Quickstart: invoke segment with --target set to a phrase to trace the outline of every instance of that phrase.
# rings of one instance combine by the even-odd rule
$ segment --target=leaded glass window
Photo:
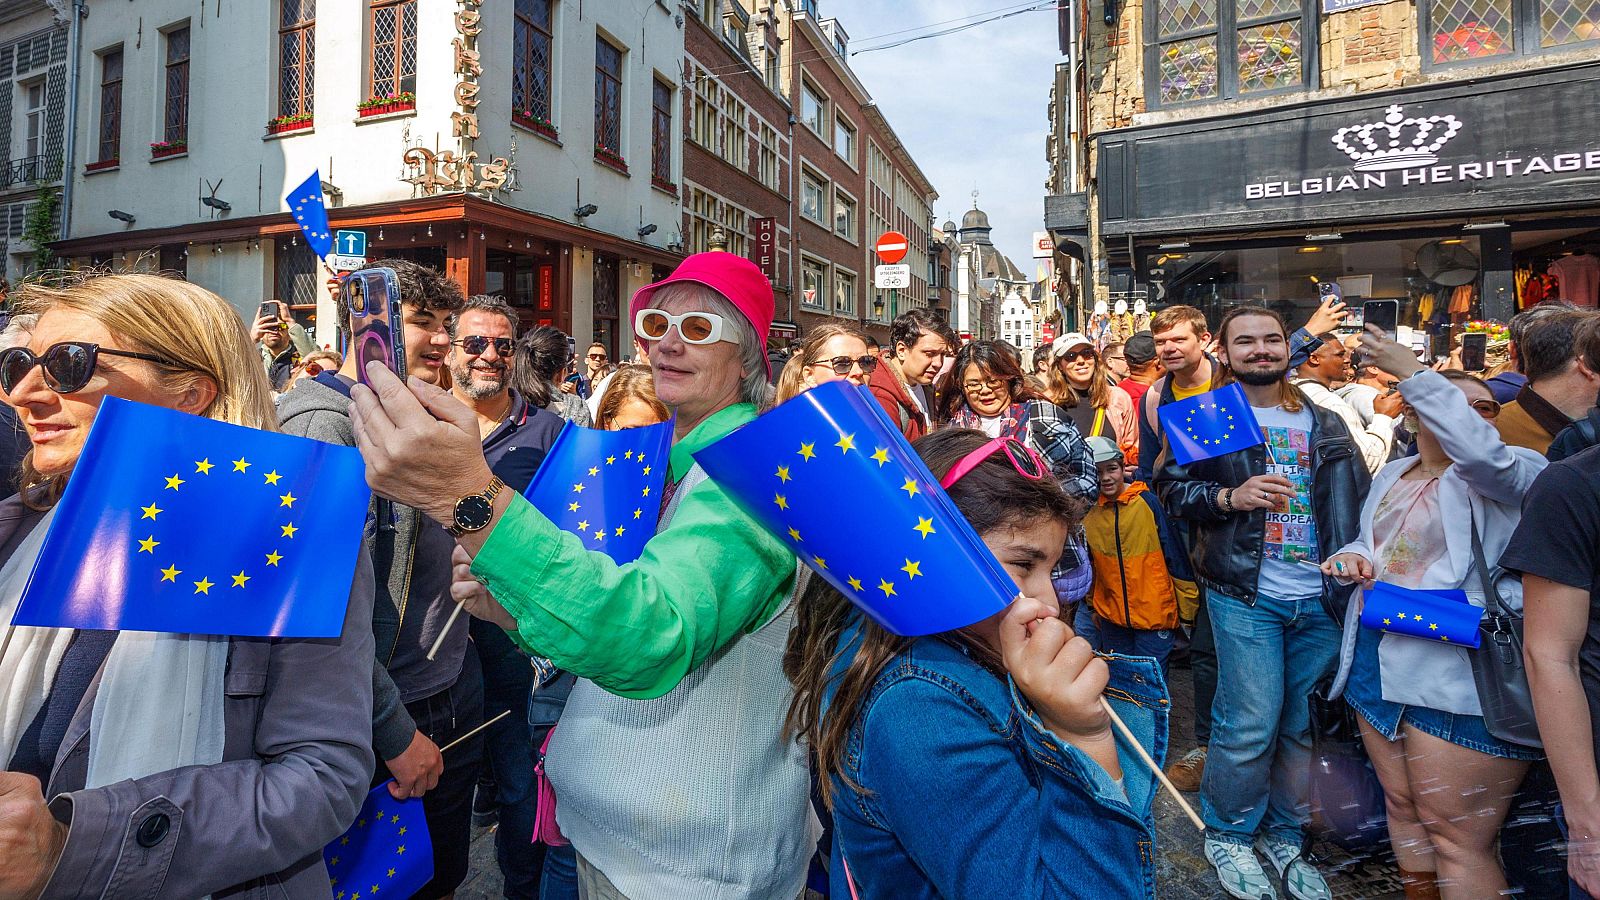
[[[622,76],[623,52],[603,38],[596,38],[595,117],[595,150],[607,152],[621,158]]]
[[[1305,34],[1314,33],[1314,11],[1307,10],[1302,0],[1151,0],[1153,13],[1148,22],[1149,80],[1147,95],[1155,106],[1239,97],[1253,94],[1302,88],[1310,77],[1311,63],[1305,45]]]
[[[279,66],[280,74],[278,115],[286,117],[313,114],[314,103],[315,0],[281,0],[281,11],[279,35]]]
[[[552,0],[516,0],[513,45],[513,80],[512,99],[514,111],[542,122],[551,122],[551,75],[553,60],[553,43]]]
[[[1423,10],[1423,51],[1425,63],[1434,66],[1511,57],[1548,51],[1586,48],[1591,52],[1600,47],[1600,0],[1426,0]]]
[[[189,85],[190,29],[185,26],[167,33],[166,38],[164,125],[163,140],[170,144],[187,142]]]
[[[416,90],[416,41],[418,24],[416,0],[373,0],[372,11],[370,74],[371,98],[378,99],[396,97],[402,94],[414,94]]]

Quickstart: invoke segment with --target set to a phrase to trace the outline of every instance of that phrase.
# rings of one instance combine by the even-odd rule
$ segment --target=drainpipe
[[[70,14],[72,18],[69,35],[69,71],[66,89],[67,93],[64,120],[65,129],[61,176],[63,183],[59,239],[64,240],[69,236],[73,197],[74,177],[76,165],[76,130],[79,101],[79,85],[81,72],[80,59],[82,23],[88,12],[85,0],[73,0]]]

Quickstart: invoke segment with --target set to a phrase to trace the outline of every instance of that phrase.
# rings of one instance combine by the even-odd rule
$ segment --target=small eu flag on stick
[[[319,170],[314,170],[308,178],[287,195],[286,201],[295,220],[305,236],[308,244],[319,258],[326,258],[333,249],[333,239],[328,219]]]
[[[1018,589],[879,406],[864,389],[840,382],[824,384],[779,406],[694,455],[701,466],[744,509],[820,575],[884,627],[897,634],[911,636],[938,633],[970,625],[1003,610],[1018,595]],[[843,512],[853,509],[873,510],[876,531],[866,540]]]
[[[1479,626],[1485,610],[1470,603],[1465,592],[1460,590],[1412,590],[1377,581],[1363,592],[1362,626],[1383,632],[1436,641],[1476,649],[1480,642]]]
[[[619,565],[635,561],[656,531],[663,487],[668,473],[673,420],[649,426],[612,431],[584,428],[567,422],[538,469],[528,491],[528,500],[558,527],[581,538],[585,548],[606,553]]]
[[[370,792],[355,821],[345,834],[325,847],[324,860],[329,874],[331,891],[335,900],[382,900],[389,897],[406,900],[432,880],[434,870],[430,837],[421,799],[394,800],[387,780]]]
[[[1165,404],[1158,409],[1158,416],[1172,453],[1179,464],[1185,465],[1234,452],[1264,443],[1263,436],[1242,388],[1236,383],[1194,397]]]
[[[341,631],[370,498],[361,457],[355,449],[235,425],[108,396],[104,401],[55,515],[13,621],[19,626],[298,638],[335,638]]]

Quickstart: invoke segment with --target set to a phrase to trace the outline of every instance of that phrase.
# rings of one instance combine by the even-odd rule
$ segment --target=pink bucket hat
[[[641,288],[633,295],[630,305],[630,316],[636,316],[639,309],[648,307],[653,296],[658,289],[674,283],[687,282],[699,284],[711,289],[729,301],[743,314],[755,331],[765,360],[768,336],[775,310],[775,299],[769,280],[755,263],[733,253],[722,251],[711,251],[688,256],[667,278]]]

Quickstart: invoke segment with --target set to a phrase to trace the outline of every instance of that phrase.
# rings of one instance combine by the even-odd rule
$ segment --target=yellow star
[[[643,488],[642,493],[643,496],[648,497],[651,492],[651,487],[647,486]]]
[[[633,513],[633,518],[637,519],[641,518],[642,514],[642,509],[635,509]]]
[[[921,492],[914,479],[907,477],[900,489],[907,492],[908,498],[912,497]]]
[[[264,475],[265,483],[269,485],[276,485],[282,477],[276,471],[272,471]]]
[[[233,471],[238,472],[245,472],[251,464],[245,458],[241,457],[240,459],[232,461],[233,465]]]
[[[1392,624],[1390,618],[1384,618],[1381,623],[1386,626]]]
[[[155,520],[157,515],[164,510],[162,510],[153,503],[145,507],[141,507],[143,514],[140,519],[147,519]]]
[[[853,576],[847,579],[847,582],[855,592],[860,593],[863,589],[863,585],[861,581]]]
[[[842,452],[847,452],[854,448],[853,434],[842,434],[840,440],[834,445],[840,448]]]
[[[1409,616],[1403,612],[1396,612],[1396,616],[1402,620],[1405,620]]]
[[[239,573],[231,576],[234,587],[244,587],[246,582],[250,580],[250,576],[245,575],[243,571]]]
[[[374,895],[379,892],[380,888],[378,884],[372,884],[370,888],[369,893]]]
[[[625,459],[632,459],[634,455],[633,450],[625,451]]]
[[[154,547],[159,546],[159,542],[154,539],[153,535],[145,539],[139,541],[140,548],[138,552],[148,552],[153,554]]]
[[[883,592],[886,598],[893,596],[896,594],[893,583],[880,579],[880,583],[878,589]]]
[[[171,489],[176,491],[184,482],[177,473],[175,475],[165,478],[166,489]]]
[[[577,493],[582,493],[586,486],[582,483],[577,483],[573,485],[572,490]]]
[[[340,842],[341,846],[348,845],[349,841],[348,835],[340,838]]]
[[[781,494],[775,494],[774,503],[782,510],[788,510],[788,503],[785,496]]]
[[[291,491],[284,495],[280,495],[281,506],[292,508],[293,504],[297,498],[295,498]]]
[[[581,508],[579,503],[574,502],[574,503],[569,504],[569,511],[577,511]]]
[[[908,578],[913,579],[922,575],[920,571],[920,561],[914,562],[906,558],[906,564],[900,569],[908,574]]]
[[[800,450],[798,452],[803,458],[809,461],[815,456],[814,443],[802,443]]]
[[[174,565],[170,565],[165,569],[161,569],[162,576],[162,581],[166,582],[170,581],[175,583],[177,575],[181,574],[181,570],[178,570]]]
[[[208,458],[196,462],[196,473],[208,475],[210,471],[214,466],[210,463]]]
[[[615,459],[614,455],[607,457],[606,462],[607,465],[611,465],[614,464]]]
[[[1439,627],[1436,623],[1430,623],[1428,628],[1432,631],[1437,631]]]
[[[266,560],[267,564],[276,567],[282,558],[280,554],[274,551],[266,555]]]
[[[591,467],[588,471],[589,476],[597,476],[599,471],[598,467]]]
[[[397,814],[391,816],[391,824],[398,824],[400,820],[400,816]],[[391,871],[391,878],[393,870],[389,870]]]
[[[642,473],[647,476],[651,474],[652,467],[647,465],[643,468]]]
[[[594,532],[594,537],[597,541],[602,540],[605,536],[605,531],[602,529]]]
[[[200,581],[194,582],[195,588],[195,593],[209,594],[209,589],[215,585],[206,578],[203,577]]]
[[[803,540],[799,531],[792,527],[788,529],[788,533],[793,540],[797,542],[802,542]]]
[[[329,867],[337,866],[340,861],[340,857],[334,855],[329,861]]]
[[[918,525],[914,526],[914,530],[920,531],[924,540],[930,533],[936,533],[936,529],[932,526],[931,518],[927,518],[919,517]]]
[[[777,469],[776,475],[781,481],[786,483],[791,480],[790,471],[789,467],[780,465]]]
[[[1414,620],[1419,622],[1423,621],[1423,617],[1419,614],[1413,616]]]
[[[406,834],[409,827],[403,826],[399,829],[398,834],[402,835]]]
[[[367,823],[367,819],[360,819],[357,824],[357,828],[363,828]]]
[[[824,559],[819,556],[813,556],[813,562],[818,569],[826,570],[828,568]]]
[[[292,539],[299,529],[291,523],[281,526],[282,536]]]
[[[889,462],[889,456],[887,448],[878,447],[871,457],[871,458],[878,462],[880,467]]]
[[[588,526],[589,524],[587,520],[584,520],[577,523],[577,530],[581,532],[588,530]]]
[[[403,854],[406,849],[404,845],[397,846],[397,854]]]
[[[615,535],[620,537],[624,534],[625,530],[624,526],[619,526],[615,528]]]

